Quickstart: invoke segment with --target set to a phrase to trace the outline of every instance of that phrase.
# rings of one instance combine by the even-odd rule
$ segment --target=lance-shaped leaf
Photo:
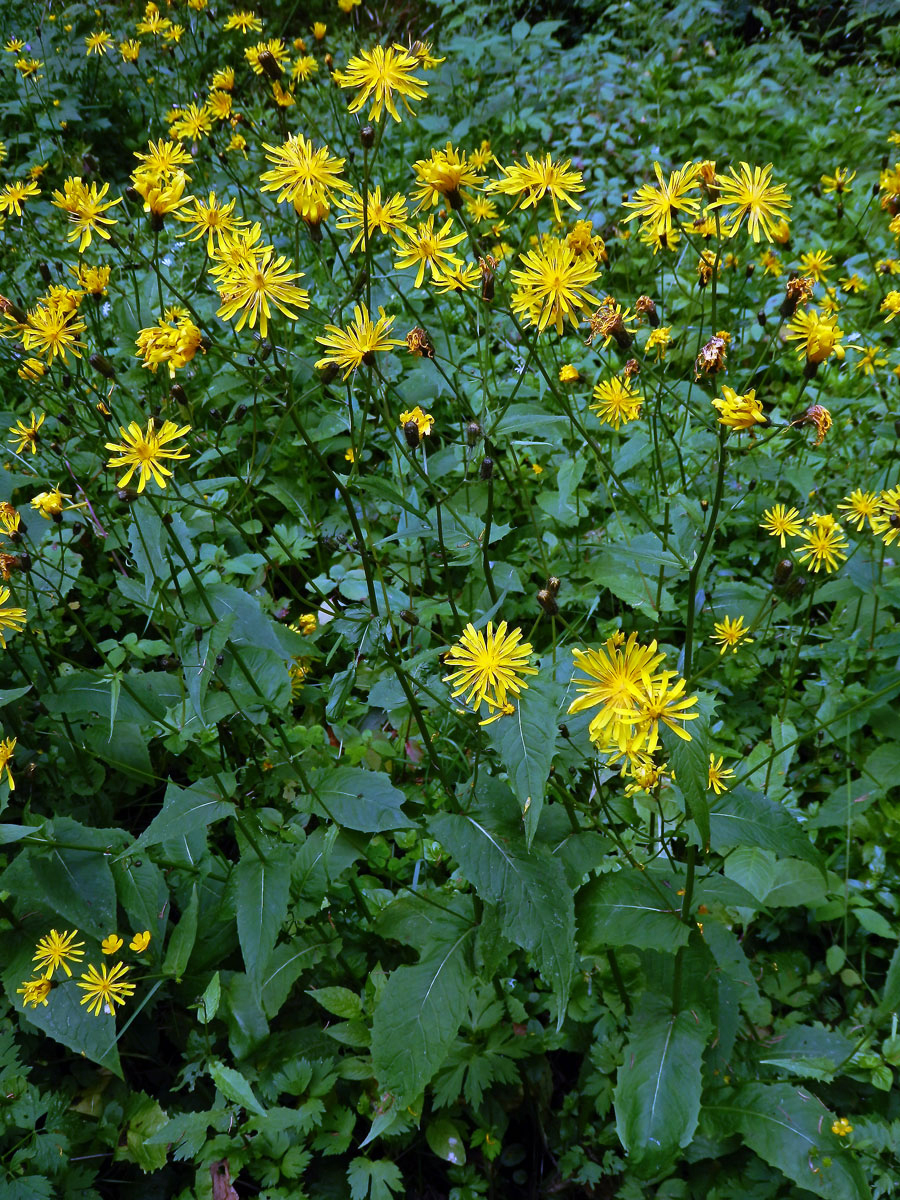
[[[625,946],[673,952],[687,943],[691,928],[680,919],[681,902],[676,888],[668,885],[662,876],[653,875],[635,868],[627,868],[617,872],[592,879],[578,894],[577,903],[579,943],[584,953],[594,954],[609,947]]]
[[[270,844],[263,847],[265,857],[261,858],[250,847],[246,848],[234,871],[238,935],[248,976],[257,982],[270,957],[288,910],[292,864],[292,847]]]

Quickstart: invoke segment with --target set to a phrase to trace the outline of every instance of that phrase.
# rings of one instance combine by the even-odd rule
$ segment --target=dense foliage
[[[336,1198],[558,1196],[728,1200],[891,1196],[900,1170],[898,897],[900,613],[900,133],[894,130],[898,33],[876,10],[847,8],[841,21],[795,6],[649,5],[367,7],[358,0],[253,12],[202,0],[164,6],[2,5],[2,473],[0,477],[0,972],[0,1156],[8,1197]]]

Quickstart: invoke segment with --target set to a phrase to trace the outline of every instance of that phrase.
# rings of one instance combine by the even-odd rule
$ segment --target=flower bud
[[[492,458],[486,456],[482,461],[479,474],[481,480],[492,480],[494,463]]]
[[[111,380],[115,378],[115,369],[106,357],[99,353],[94,352],[89,356],[89,364],[105,378]]]
[[[23,325],[27,323],[27,314],[17,305],[6,297],[0,296],[0,312],[8,313],[18,324]]]
[[[561,585],[561,580],[555,576],[548,577],[546,588],[554,596],[558,595]]]
[[[408,609],[404,609],[399,612],[400,618],[407,624],[411,626],[415,626],[419,624],[419,619],[415,613]]]
[[[781,560],[776,564],[774,576],[774,581],[777,586],[784,586],[788,581],[793,573],[794,565],[792,560],[786,558]]]
[[[765,327],[766,321],[766,314],[763,309],[757,312],[757,320],[760,327]]]
[[[371,149],[374,144],[376,133],[375,127],[371,124],[365,124],[360,130],[360,142],[364,149]]]
[[[130,488],[116,488],[116,496],[119,501],[126,504],[129,504],[135,501],[137,497],[137,493],[136,489]]]
[[[624,373],[625,379],[629,379],[638,375],[641,369],[640,364],[636,359],[632,358],[627,361],[624,368]]]
[[[264,49],[259,53],[257,61],[260,67],[269,80],[275,82],[280,81],[282,69],[274,55],[268,49]]]
[[[467,442],[470,447],[474,447],[483,435],[483,431],[482,427],[478,422],[473,420],[468,423],[466,427],[466,434]]]
[[[557,602],[550,590],[545,588],[538,591],[537,596],[538,603],[544,612],[548,615],[555,616],[559,610]]]
[[[187,396],[181,384],[173,383],[171,386],[171,396],[173,400],[180,404],[187,404]]]
[[[410,449],[414,450],[418,447],[420,440],[419,426],[416,420],[412,419],[405,422],[403,426],[404,437]]]
[[[37,267],[40,275],[43,281],[49,285],[52,281],[52,276],[48,264],[44,261],[39,261]]]
[[[745,269],[745,275],[747,279],[751,278],[755,271],[755,264],[751,262],[752,263],[748,263]]]

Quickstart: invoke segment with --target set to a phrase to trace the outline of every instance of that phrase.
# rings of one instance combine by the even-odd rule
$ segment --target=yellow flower
[[[593,222],[589,219],[576,221],[566,238],[566,242],[577,255],[590,255],[604,263],[608,260],[605,244],[601,236],[593,233]]]
[[[22,202],[28,198],[40,195],[40,190],[32,179],[27,182],[18,181],[5,185],[0,191],[0,213],[13,213],[17,216],[22,217]]]
[[[345,450],[344,457],[347,462],[353,464],[356,460],[356,456],[354,451],[351,447]]]
[[[834,261],[831,255],[825,250],[817,250],[801,254],[800,259],[800,265],[805,275],[819,282],[824,282],[828,273],[834,266]]]
[[[721,756],[717,759],[711,752],[709,756],[708,779],[708,790],[712,790],[717,796],[722,794],[729,789],[724,781],[734,777],[735,771],[730,768],[723,767],[723,760]]]
[[[734,620],[728,617],[714,624],[714,633],[711,640],[720,644],[720,655],[725,653],[730,648],[735,654],[740,645],[753,641],[745,624],[743,615]]]
[[[31,499],[31,505],[39,514],[42,518],[48,520],[60,517],[66,507],[63,503],[64,500],[70,500],[72,496],[61,492],[57,487],[48,492],[42,492]],[[67,506],[71,508],[83,507],[84,501],[80,504]]]
[[[202,341],[202,332],[188,316],[180,316],[175,322],[168,322],[163,318],[159,319],[156,326],[140,330],[137,339],[137,356],[144,359],[143,366],[155,374],[159,364],[168,363],[170,377],[174,379],[176,368],[182,368],[193,359]]]
[[[305,636],[310,636],[317,631],[317,620],[316,615],[312,613],[300,615],[295,625],[291,627]]]
[[[658,328],[651,330],[644,348],[645,355],[650,353],[653,349],[656,353],[656,360],[659,361],[663,359],[668,348],[672,341],[671,334],[671,326],[659,326]]]
[[[798,357],[806,357],[808,362],[815,365],[824,361],[832,354],[841,361],[845,358],[845,349],[840,343],[844,332],[838,327],[836,318],[822,318],[815,310],[801,311],[796,313],[788,326],[787,340],[798,342]]]
[[[462,266],[462,260],[452,252],[452,248],[465,239],[465,233],[453,234],[453,218],[448,218],[439,231],[434,230],[434,213],[424,223],[420,223],[413,229],[404,229],[405,242],[398,240],[395,265],[398,270],[418,265],[415,287],[421,286],[426,268],[429,265],[433,278],[446,266]]]
[[[316,340],[328,349],[326,355],[315,363],[316,367],[321,368],[332,364],[344,370],[344,380],[364,363],[370,366],[374,364],[376,352],[404,346],[406,342],[388,337],[396,317],[387,316],[383,308],[379,308],[379,320],[373,323],[366,307],[357,303],[354,307],[354,319],[346,329],[330,324],[325,326],[325,334],[316,336]]]
[[[52,989],[52,984],[49,978],[39,978],[26,981],[17,990],[17,994],[21,994],[23,998],[23,1007],[36,1007],[40,1005],[47,1006],[47,999]]]
[[[786,535],[793,536],[800,536],[803,531],[803,522],[797,509],[793,507],[786,510],[784,505],[779,504],[765,511],[760,526],[772,536],[780,538],[780,543],[782,550],[786,545]]]
[[[123,61],[130,63],[136,63],[141,49],[141,44],[138,40],[130,39],[119,43],[119,50]]]
[[[114,42],[112,35],[107,31],[99,31],[84,38],[86,46],[86,56],[93,54],[99,55],[108,53]]]
[[[117,487],[127,487],[135,471],[139,470],[138,494],[142,493],[151,477],[162,488],[166,487],[165,476],[171,477],[172,471],[163,464],[163,460],[181,461],[190,457],[183,445],[165,449],[167,444],[189,432],[191,427],[186,425],[179,428],[173,421],[166,420],[157,433],[152,416],[148,421],[146,433],[142,431],[137,422],[131,421],[127,429],[120,426],[121,444],[106,443],[105,448],[118,454],[107,461],[108,468],[126,467],[125,474],[118,480]]]
[[[33,58],[23,58],[16,59],[15,66],[22,76],[27,79],[38,72],[40,68],[44,66],[44,61]],[[37,78],[42,78],[42,76],[37,76]]]
[[[868,289],[868,285],[858,274],[854,273],[849,276],[840,278],[841,290],[846,293],[858,294],[864,292]]]
[[[650,686],[645,686],[637,700],[637,707],[621,709],[618,715],[621,721],[632,726],[632,735],[636,741],[636,748],[647,754],[654,752],[659,744],[659,727],[662,723],[684,741],[692,740],[689,732],[683,728],[682,722],[698,718],[698,713],[689,711],[697,702],[697,697],[685,697],[686,681],[673,671],[663,671]]]
[[[39,418],[35,417],[33,409],[31,415],[31,424],[27,427],[21,418],[10,430],[10,440],[19,440],[16,449],[17,454],[23,453],[26,447],[30,447],[32,455],[36,454],[39,430],[45,420],[45,415],[41,414]]]
[[[472,291],[482,282],[482,273],[478,264],[472,264],[441,269],[434,272],[432,281],[436,292],[444,294]]]
[[[104,938],[101,942],[101,950],[103,954],[108,955],[115,953],[120,950],[123,944],[123,940],[117,933],[111,933]]]
[[[262,31],[262,23],[257,17],[253,10],[243,10],[229,16],[225,20],[223,27],[226,32],[237,30],[243,33]]]
[[[837,167],[833,176],[822,174],[820,181],[824,195],[835,193],[840,194],[851,190],[851,182],[856,176],[856,171],[851,171],[847,168]]]
[[[572,198],[571,194],[585,191],[581,172],[571,168],[571,160],[554,164],[549,151],[543,159],[536,159],[526,152],[526,166],[516,163],[508,167],[500,167],[502,178],[486,185],[486,192],[520,197],[513,206],[525,209],[536,205],[545,195],[549,195],[557,222],[562,221],[559,206],[560,199],[577,212],[581,207]]]
[[[858,532],[862,530],[867,519],[869,521],[870,527],[874,529],[874,522],[879,510],[879,494],[871,492],[864,492],[860,489],[856,489],[849,495],[844,498],[844,502],[837,505],[838,510],[846,513],[848,523],[855,526]]]
[[[271,314],[270,300],[277,309],[291,320],[297,320],[297,310],[309,308],[309,293],[292,282],[303,277],[303,273],[290,271],[291,262],[283,256],[274,257],[271,246],[237,262],[218,280],[217,287],[223,303],[216,314],[226,320],[230,320],[240,312],[235,328],[239,332],[249,320],[250,329],[254,329],[258,318],[260,336],[266,338]],[[223,241],[223,251],[227,252],[228,245],[231,238]]]
[[[874,533],[882,538],[885,545],[891,545],[894,540],[900,537],[900,486],[881,492],[878,501],[879,511],[872,521],[872,528]]]
[[[15,785],[10,764],[12,760],[17,742],[16,738],[7,738],[0,741],[0,778],[5,769],[7,776],[7,780],[10,792],[15,790]]]
[[[75,277],[81,289],[84,293],[98,298],[105,293],[110,279],[111,270],[110,266],[92,267],[82,263],[75,267],[69,267],[70,271]]]
[[[772,241],[775,234],[772,221],[783,219],[783,210],[790,208],[790,197],[782,184],[771,185],[772,164],[752,168],[745,162],[740,163],[740,175],[730,166],[731,177],[717,174],[716,181],[719,191],[719,199],[710,205],[711,209],[734,206],[734,210],[726,217],[725,236],[734,237],[746,216],[748,231],[755,242],[759,241],[760,227],[768,242]]]
[[[338,5],[342,12],[349,14],[354,7],[358,7],[361,3],[361,0],[338,0]]]
[[[577,328],[583,316],[600,299],[587,289],[600,277],[595,260],[585,256],[577,256],[565,242],[554,239],[542,246],[526,252],[519,257],[523,268],[510,271],[511,280],[518,285],[512,297],[511,305],[514,313],[542,331],[550,324],[562,335],[565,319]]]
[[[345,196],[338,197],[337,203],[344,213],[336,221],[336,228],[349,230],[358,229],[358,233],[350,247],[351,253],[364,244],[364,222],[370,240],[374,232],[379,231],[399,243],[401,233],[409,233],[408,214],[406,198],[398,192],[382,201],[380,185],[368,194],[364,212],[363,198],[359,193],[351,191]]]
[[[72,972],[68,965],[69,961],[76,962],[83,958],[84,953],[81,948],[85,943],[75,941],[78,930],[59,932],[55,929],[51,929],[50,933],[39,940],[33,960],[37,965],[37,969],[44,972],[44,978],[49,980],[58,967],[62,967],[68,977],[72,977]]]
[[[17,373],[20,377],[30,382],[36,382],[42,378],[46,373],[48,368],[38,359],[30,357],[25,359],[21,366],[18,368]]]
[[[135,156],[139,161],[140,165],[132,176],[132,180],[140,176],[153,178],[160,177],[169,178],[180,169],[192,162],[191,153],[175,141],[160,139],[155,143],[151,140],[148,144],[148,153],[135,152]]]
[[[784,270],[776,253],[768,247],[760,256],[759,262],[763,267],[766,274],[770,274],[777,278],[781,276]]]
[[[14,633],[20,633],[25,624],[26,613],[24,608],[3,608],[9,598],[9,588],[0,588],[0,645],[6,650],[6,639],[3,635],[3,630],[7,629]]]
[[[719,412],[718,423],[740,432],[754,429],[756,424],[764,424],[766,419],[763,413],[761,401],[756,398],[755,389],[751,389],[747,394],[740,395],[726,385],[722,385],[723,398],[717,398],[711,402]]]
[[[349,192],[349,186],[340,176],[344,166],[344,159],[332,156],[326,146],[316,149],[311,141],[300,134],[291,136],[281,146],[263,145],[267,160],[275,165],[274,169],[267,171],[260,176],[263,192],[278,191],[277,202],[291,202],[302,217],[307,208],[324,197],[327,203],[331,203],[333,192]]]
[[[563,383],[574,383],[579,381],[581,377],[579,371],[571,364],[564,364],[559,371],[559,381]]]
[[[95,966],[90,965],[87,972],[81,975],[81,980],[77,986],[86,992],[80,1003],[88,1006],[88,1011],[99,1017],[104,1012],[114,1017],[117,1005],[122,1006],[135,990],[135,984],[125,981],[124,977],[131,968],[120,962],[108,970],[105,963],[101,964],[100,972]]]
[[[315,58],[309,55],[301,55],[296,61],[291,71],[291,78],[293,82],[304,82],[311,77],[311,75],[318,72],[318,64]]]
[[[600,706],[600,711],[592,720],[589,727],[590,740],[598,745],[623,747],[629,732],[620,715],[623,709],[636,706],[645,689],[659,679],[658,669],[666,656],[657,650],[656,640],[645,646],[637,642],[637,634],[632,632],[622,649],[620,634],[607,639],[604,648],[584,651],[575,647],[572,652],[575,665],[587,678],[572,677],[575,690],[581,693],[569,706],[569,715]]]
[[[171,132],[172,136],[182,141],[196,142],[208,135],[212,128],[212,115],[207,103],[201,106],[192,103],[181,111],[178,119],[171,125]]]
[[[149,945],[151,938],[150,931],[146,930],[141,932],[135,932],[129,944],[129,949],[136,953],[141,953],[145,951]]]
[[[625,217],[626,222],[640,217],[645,229],[655,235],[669,234],[673,227],[673,218],[679,211],[694,219],[699,213],[699,199],[687,194],[699,188],[700,174],[698,165],[688,161],[679,169],[672,172],[668,181],[664,180],[660,163],[653,162],[658,186],[644,183],[636,190],[634,200],[625,202],[624,207],[636,210]]]
[[[412,164],[417,181],[412,197],[418,201],[417,211],[427,207],[433,207],[446,198],[452,208],[459,209],[464,199],[463,188],[479,189],[480,181],[478,171],[469,161],[465,152],[461,152],[448,141],[444,150],[432,150],[429,159],[419,160]]]
[[[598,382],[593,391],[593,402],[588,406],[592,411],[596,412],[602,422],[618,430],[621,424],[635,420],[640,417],[644,396],[634,390],[630,379],[615,376],[610,379]]]
[[[258,75],[267,74],[271,77],[281,73],[284,64],[289,58],[289,52],[283,40],[279,38],[273,38],[246,49],[244,55],[254,73]]]
[[[194,241],[206,236],[207,254],[212,256],[217,241],[221,247],[223,235],[248,225],[245,219],[233,216],[236,203],[235,198],[223,205],[219,202],[214,192],[209,191],[207,203],[196,197],[189,198],[193,208],[187,208],[177,213],[177,219],[191,226],[192,231],[187,240]]]
[[[7,502],[0,502],[0,526],[7,535],[14,538],[18,532],[20,524],[20,516],[18,512],[12,505]]]
[[[327,30],[327,26],[324,22],[317,21],[311,26],[311,30],[315,39],[320,42],[325,37]]]
[[[517,696],[529,686],[522,676],[539,674],[537,668],[530,665],[532,650],[530,643],[521,642],[522,632],[518,627],[507,634],[507,623],[503,620],[494,631],[492,622],[488,622],[486,631],[477,631],[470,622],[458,640],[444,656],[444,664],[457,669],[445,677],[443,681],[454,685],[450,694],[455,698],[465,693],[464,702],[474,713],[484,701],[497,716],[504,715],[502,711],[508,702],[507,695]],[[481,724],[489,723],[489,718]]]
[[[194,197],[189,195],[185,196],[184,191],[190,180],[183,170],[177,170],[168,178],[154,172],[139,170],[132,175],[132,182],[135,189],[144,201],[144,211],[150,214],[154,227],[161,227],[164,217],[170,213],[176,213]]]
[[[823,566],[828,574],[838,569],[840,562],[847,559],[845,551],[848,544],[839,524],[830,515],[809,517],[808,526],[800,536],[805,544],[798,556],[799,561],[804,562],[817,574]]]
[[[211,80],[211,90],[213,93],[217,89],[221,89],[229,92],[233,90],[235,83],[235,73],[233,67],[228,66],[215,71]]]
[[[415,422],[418,432],[419,438],[430,435],[435,423],[434,417],[430,414],[424,412],[420,406],[416,406],[411,410],[400,413],[399,421],[402,428],[409,422]]]
[[[854,1128],[847,1118],[840,1117],[836,1119],[831,1126],[832,1133],[841,1138],[846,1137]]]
[[[349,106],[350,113],[358,113],[371,98],[373,103],[367,118],[378,123],[385,108],[395,121],[401,121],[394,98],[395,93],[401,98],[408,113],[415,116],[408,100],[420,100],[426,95],[426,83],[414,73],[420,65],[416,57],[400,45],[395,45],[388,47],[376,46],[370,51],[363,51],[349,61],[345,70],[340,73],[339,83],[342,88],[359,88],[358,93]]]
[[[892,290],[887,293],[885,298],[880,306],[879,311],[887,313],[884,324],[892,321],[900,312],[900,291]]]
[[[118,224],[103,214],[121,202],[121,198],[108,201],[103,200],[109,189],[108,182],[98,188],[97,184],[84,185],[80,177],[69,177],[64,182],[62,192],[54,190],[52,204],[68,213],[71,227],[67,236],[70,242],[79,241],[78,252],[82,253],[90,246],[93,232],[105,240],[109,240],[109,234],[104,227]]]

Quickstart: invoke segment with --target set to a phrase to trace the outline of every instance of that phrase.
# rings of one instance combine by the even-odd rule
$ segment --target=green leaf
[[[215,1085],[226,1099],[241,1106],[247,1110],[263,1117],[267,1116],[267,1111],[257,1098],[245,1077],[236,1070],[227,1066],[215,1059],[210,1065],[210,1074]]]
[[[199,1016],[202,1022],[206,1025],[215,1018],[220,1003],[221,991],[220,972],[216,971],[213,975],[203,994],[200,999]]]
[[[428,825],[434,837],[452,854],[480,897],[498,907],[504,936],[534,955],[539,972],[554,990],[561,1020],[569,993],[574,969],[574,904],[562,861],[551,856],[540,842],[528,849],[515,800],[504,786],[491,778],[484,783],[480,806],[467,814],[436,814]]]
[[[51,908],[67,921],[98,936],[104,936],[116,927],[116,907],[115,888],[108,859],[110,848],[120,848],[122,834],[118,831],[90,829],[67,817],[57,817],[50,823],[45,835],[48,840],[61,843],[47,848],[32,846],[27,851],[32,872],[42,903]]]
[[[387,1160],[372,1160],[360,1155],[350,1162],[347,1171],[351,1200],[392,1200],[392,1195],[403,1188],[403,1178],[399,1168],[393,1163]]]
[[[420,1094],[444,1060],[466,1014],[474,978],[469,962],[475,924],[463,914],[446,908],[429,913],[419,896],[396,901],[390,906],[378,928],[383,936],[404,940],[415,939],[422,948],[418,965],[397,967],[387,980],[374,1010],[371,1042],[373,1063],[381,1091],[393,1094],[395,1108],[402,1109]]]
[[[31,690],[33,685],[27,684],[21,687],[9,689],[0,689],[0,708],[4,707],[25,695]]]
[[[801,1187],[828,1200],[868,1200],[871,1194],[861,1167],[852,1154],[831,1131],[833,1116],[816,1097],[801,1088],[783,1084],[747,1083],[718,1102],[704,1104],[703,1127],[719,1138],[740,1134],[746,1144],[768,1163]]]
[[[691,1144],[697,1124],[700,1106],[702,1056],[709,1034],[709,1023],[702,1013],[685,1011],[673,1015],[670,1001],[647,992],[634,1013],[623,1063],[619,1070],[615,1093],[616,1130],[631,1164],[643,1176],[652,1175],[670,1166],[675,1160],[678,1150]]]
[[[125,1134],[126,1144],[118,1147],[114,1156],[114,1161],[130,1161],[136,1163],[144,1173],[159,1171],[165,1166],[167,1159],[167,1148],[149,1140],[168,1124],[168,1117],[156,1100],[139,1091],[129,1096],[126,1111],[128,1122]]]
[[[315,989],[310,989],[306,992],[328,1012],[343,1019],[348,1020],[360,1018],[362,1014],[362,1004],[359,996],[345,987],[332,986]]]
[[[873,1025],[879,1024],[894,1012],[900,1009],[900,943],[899,942],[893,953],[887,972],[882,998],[873,1015],[872,1020]]]
[[[558,714],[563,688],[551,680],[543,680],[538,676],[519,697],[514,712],[485,727],[487,737],[505,767],[523,816],[527,846],[531,845],[539,823],[551,765],[558,741]]]
[[[266,857],[262,860],[250,847],[246,847],[233,872],[236,899],[238,936],[248,976],[257,982],[268,961],[287,914],[290,895],[290,885],[292,862],[292,849],[286,845],[264,844],[261,848]]]
[[[162,968],[162,974],[181,978],[186,968],[196,941],[199,905],[197,883],[192,888],[191,898],[178,923],[170,935]]]
[[[806,831],[784,807],[760,794],[739,785],[719,799],[714,811],[710,813],[710,843],[713,850],[723,853],[734,847],[754,846],[773,851],[782,856],[793,856],[821,868],[821,857],[810,841]]]
[[[412,823],[401,810],[405,797],[403,792],[394,787],[386,774],[355,767],[340,767],[316,772],[313,782],[317,796],[309,799],[315,810],[348,828],[367,833],[381,832],[409,827]]]
[[[688,816],[694,821],[700,836],[701,849],[707,852],[710,842],[710,820],[708,794],[709,770],[709,733],[710,705],[705,705],[696,720],[687,723],[687,731],[691,736],[691,741],[686,741],[667,728],[663,728],[663,741],[668,753],[669,763],[674,772],[677,784],[683,795]]]
[[[466,1151],[464,1139],[457,1125],[445,1116],[429,1122],[426,1131],[426,1139],[431,1150],[438,1157],[455,1165],[465,1165],[466,1159]]]
[[[43,824],[35,826],[26,826],[14,824],[0,823],[0,845],[6,845],[11,844],[38,833],[43,828]]]
[[[595,954],[608,947],[627,946],[672,952],[687,944],[691,928],[680,919],[681,903],[675,888],[665,886],[658,877],[649,878],[647,873],[635,868],[625,869],[595,878],[579,891],[577,901],[579,943],[584,953]]]
[[[170,781],[166,790],[162,809],[130,849],[155,845],[162,842],[182,837],[213,822],[234,814],[234,805],[224,799],[218,783],[211,779],[202,779],[184,789]],[[233,777],[225,776],[224,781],[233,785]]]

